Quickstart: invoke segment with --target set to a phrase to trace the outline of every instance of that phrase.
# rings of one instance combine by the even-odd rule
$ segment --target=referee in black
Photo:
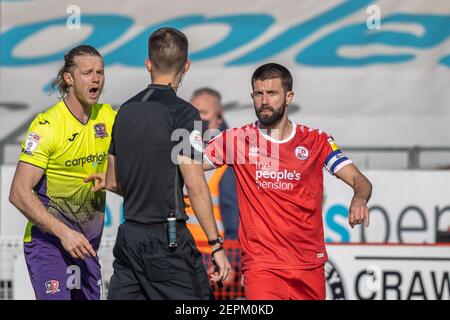
[[[114,250],[114,271],[110,282],[108,299],[214,299],[201,258],[185,222],[188,218],[184,211],[183,188],[185,184],[193,208],[212,246],[216,270],[210,277],[211,282],[219,282],[226,278],[231,267],[222,248],[222,240],[219,236],[213,214],[210,195],[202,167],[202,133],[194,128],[194,121],[201,121],[198,111],[190,104],[176,95],[176,91],[189,67],[187,37],[181,32],[172,28],[161,28],[152,33],[148,40],[149,54],[145,64],[151,76],[152,84],[124,103],[117,114],[113,128],[106,182],[107,189],[124,197],[124,222],[119,228]],[[167,219],[174,216],[177,222],[170,224]]]

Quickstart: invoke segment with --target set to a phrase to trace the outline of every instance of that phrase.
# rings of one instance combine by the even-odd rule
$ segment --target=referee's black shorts
[[[184,223],[177,223],[177,235],[179,246],[175,249],[169,249],[166,224],[145,225],[132,222],[125,222],[119,228],[115,245],[113,252],[115,259],[113,264],[114,272],[111,278],[108,293],[108,300],[133,300],[146,299],[155,300],[168,299],[181,300],[199,299],[206,300],[215,298],[209,285],[206,272],[202,262],[202,257],[196,247],[192,236]]]

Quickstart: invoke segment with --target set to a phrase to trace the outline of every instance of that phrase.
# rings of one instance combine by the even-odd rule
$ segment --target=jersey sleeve
[[[180,131],[176,132],[174,136],[182,139],[177,141],[179,141],[179,146],[180,150],[178,154],[182,155],[201,162],[203,161],[203,155],[204,149],[202,133],[202,122],[198,110],[193,107],[188,107],[182,114],[179,118],[178,122],[175,129]]]
[[[55,124],[44,114],[39,114],[32,122],[28,130],[25,138],[22,144],[22,151],[19,160],[39,167],[43,169],[47,169],[49,159],[54,152],[55,140],[56,140],[55,131]]]
[[[211,165],[215,168],[220,167],[227,163],[230,165],[233,163],[227,162],[227,150],[226,144],[227,138],[230,134],[230,130],[226,130],[221,133],[209,141],[205,148],[204,157],[205,161]]]
[[[335,142],[332,136],[325,134],[326,139],[323,139],[322,148],[322,153],[324,160],[323,166],[327,169],[327,171],[334,175],[341,169],[347,165],[353,163],[340,149]]]
[[[115,156],[115,151],[114,138],[115,128],[115,124],[113,124],[111,132],[111,139],[109,148],[108,153],[114,156]]]
[[[111,138],[110,143],[108,150],[109,155],[110,154],[115,155],[114,142],[113,143],[114,137],[114,128],[115,118],[117,115],[118,111],[114,110],[110,104],[103,104],[103,106],[106,110],[106,115],[107,122],[106,124],[110,133]]]

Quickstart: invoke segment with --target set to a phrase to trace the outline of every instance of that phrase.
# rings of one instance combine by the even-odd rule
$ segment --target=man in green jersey
[[[104,223],[105,191],[100,187],[107,167],[108,151],[115,114],[110,105],[97,103],[104,85],[104,66],[102,57],[96,49],[87,45],[81,45],[69,51],[64,57],[64,64],[53,83],[53,87],[57,87],[63,99],[45,112],[38,115],[31,124],[22,145],[22,151],[11,187],[10,200],[29,220],[24,237],[24,245],[25,257],[31,280],[37,299],[57,300],[62,299],[100,299],[101,287],[101,277],[99,260],[96,254],[100,243]]]

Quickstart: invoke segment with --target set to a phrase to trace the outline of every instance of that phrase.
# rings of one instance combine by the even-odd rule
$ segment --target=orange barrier
[[[223,287],[219,288],[218,286],[213,284],[212,287],[214,291],[214,295],[217,300],[235,300],[244,299],[244,288],[242,284],[242,274],[240,266],[240,246],[238,240],[225,240],[223,246],[232,267],[232,270],[227,280],[223,283]],[[203,262],[207,270],[212,266],[211,255],[209,254],[202,253]]]

